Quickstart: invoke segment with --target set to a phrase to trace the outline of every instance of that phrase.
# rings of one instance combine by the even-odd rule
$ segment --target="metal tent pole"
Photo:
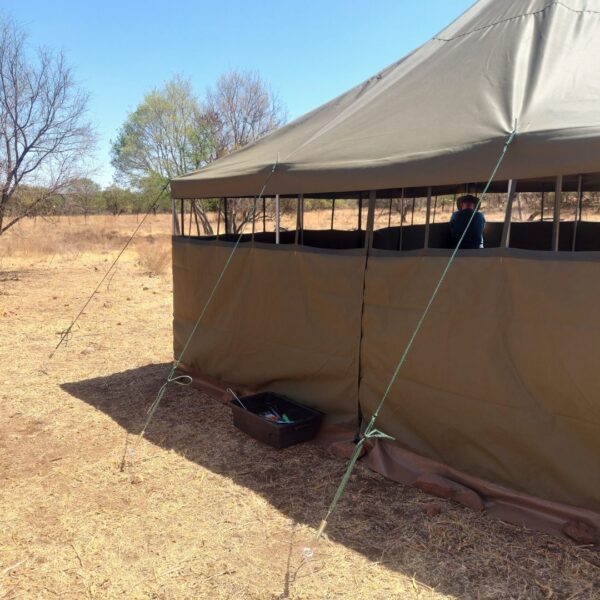
[[[430,226],[431,205],[432,195],[432,188],[428,186],[427,193],[426,218],[424,240],[424,247],[426,250],[429,246]]]
[[[554,218],[553,225],[552,248],[553,252],[558,252],[559,248],[560,219],[560,208],[562,193],[562,183],[563,179],[562,174],[556,177],[554,204]]]
[[[181,234],[177,215],[176,200],[172,198],[172,236],[180,236]]]
[[[185,215],[184,210],[184,201],[183,197],[180,201],[180,211],[181,231],[181,235],[184,236],[185,235],[184,224],[184,219]]]
[[[334,229],[334,225],[335,209],[336,198],[334,197],[332,200],[332,206],[331,221],[331,225],[330,229],[332,230]]]
[[[403,250],[403,237],[404,215],[404,190],[402,190],[400,201],[400,224],[399,245],[398,250],[401,251]]]
[[[217,211],[217,228],[216,239],[218,240],[220,236],[221,213],[221,204],[222,198],[219,198],[218,202]]]
[[[257,203],[257,198],[255,197],[254,196],[253,201],[252,220],[252,224],[251,241],[254,242],[255,236],[256,215]]]
[[[516,191],[517,181],[512,179],[508,181],[507,200],[507,204],[504,223],[501,238],[500,248],[508,248],[510,241],[510,232],[512,216],[513,203]]]
[[[362,210],[363,206],[362,201],[362,191],[359,196],[358,203],[358,230],[361,231],[362,229]]]
[[[572,248],[573,253],[576,249],[576,241],[578,226],[582,216],[583,187],[582,185],[583,181],[583,176],[579,174],[578,183],[578,193],[576,211],[573,233]]]
[[[275,199],[275,243],[278,244],[280,243],[280,201],[279,194],[276,194]]]
[[[367,216],[367,226],[365,240],[365,248],[367,249],[367,253],[371,250],[373,242],[374,218],[375,214],[376,198],[376,190],[369,191],[368,215]]]
[[[296,224],[295,243],[297,246],[300,240],[300,235],[302,219],[302,202],[303,194],[299,194],[297,199]]]

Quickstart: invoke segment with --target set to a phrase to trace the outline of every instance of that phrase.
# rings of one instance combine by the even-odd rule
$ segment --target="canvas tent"
[[[600,222],[560,221],[560,196],[569,189],[582,193],[600,189],[600,0],[480,0],[445,30],[411,54],[345,94],[249,146],[198,171],[170,182],[175,208],[202,198],[255,198],[260,193],[298,198],[297,231],[275,235],[254,232],[244,235],[182,362],[195,374],[244,387],[280,391],[326,412],[329,425],[354,434],[376,405],[418,317],[450,254],[445,223],[373,229],[375,201],[401,194],[426,196],[429,210],[433,196],[466,189],[477,192],[487,180],[516,121],[518,132],[494,181],[493,190],[507,190],[506,222],[489,225],[485,250],[460,252],[379,420],[378,427],[396,438],[395,443],[377,441],[366,460],[389,477],[411,483],[425,470],[438,472],[478,490],[501,515],[515,509],[561,523],[573,517],[600,528],[600,385],[594,369],[599,362]],[[173,239],[175,353],[181,350],[235,243],[236,236],[198,236],[180,229]],[[369,207],[364,229],[348,232],[304,230],[301,209],[304,198],[364,198]],[[544,191],[555,199],[551,221],[512,224],[510,207],[516,190]]]

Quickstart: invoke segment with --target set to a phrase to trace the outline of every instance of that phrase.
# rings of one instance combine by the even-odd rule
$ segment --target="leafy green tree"
[[[215,153],[212,135],[199,101],[193,92],[189,81],[177,77],[161,88],[151,91],[133,113],[129,115],[112,146],[112,163],[119,177],[134,187],[142,189],[155,185],[158,180],[164,182],[169,179],[200,168],[213,160]]]

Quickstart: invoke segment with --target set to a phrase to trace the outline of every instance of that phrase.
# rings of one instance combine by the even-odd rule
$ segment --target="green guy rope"
[[[345,472],[329,507],[325,517],[321,522],[314,538],[315,544],[320,539],[346,487],[364,444],[368,439],[377,438],[394,439],[375,428],[375,423],[383,406],[387,399],[389,394],[421,328],[456,257],[467,231],[480,207],[483,200],[503,161],[505,156],[517,133],[517,121],[514,128],[505,142],[499,158],[468,222],[441,275],[431,295],[395,368],[385,391],[365,430],[356,445]],[[305,551],[305,556],[309,559],[314,551],[308,547]]]
[[[136,447],[143,437],[170,383],[174,383],[178,385],[190,385],[193,379],[188,375],[176,375],[176,372],[214,296],[221,283],[226,272],[241,241],[245,226],[249,220],[247,219],[242,226],[240,233],[216,281],[180,353],[174,362],[164,383],[159,390],[154,401],[148,409],[145,423],[138,437]],[[257,200],[262,198],[267,186],[277,167],[279,158],[278,156],[276,161],[273,165],[263,185]],[[249,216],[253,218],[257,203],[254,204]]]
[[[76,316],[67,328],[61,332],[60,340],[48,357],[48,360],[51,360],[56,352],[63,343],[68,343],[72,336],[72,330],[75,325],[91,301],[115,266],[150,214],[156,207],[159,201],[170,183],[167,182],[160,190],[146,213],[116,257]]]

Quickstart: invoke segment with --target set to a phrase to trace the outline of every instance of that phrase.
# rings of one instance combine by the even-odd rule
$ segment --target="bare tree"
[[[84,121],[89,97],[79,89],[62,54],[40,49],[33,54],[28,51],[26,36],[13,21],[0,18],[0,235],[24,217],[35,213],[38,207],[61,193],[73,180],[81,175],[82,158],[88,155],[93,145],[94,138],[90,125]],[[17,211],[13,206],[10,215],[7,209],[20,185],[26,185],[39,191],[37,196]]]
[[[287,114],[279,98],[257,72],[233,70],[220,76],[214,89],[209,89],[207,96],[207,112],[216,146],[217,158],[227,154],[250,143],[282,125],[287,120]]]

